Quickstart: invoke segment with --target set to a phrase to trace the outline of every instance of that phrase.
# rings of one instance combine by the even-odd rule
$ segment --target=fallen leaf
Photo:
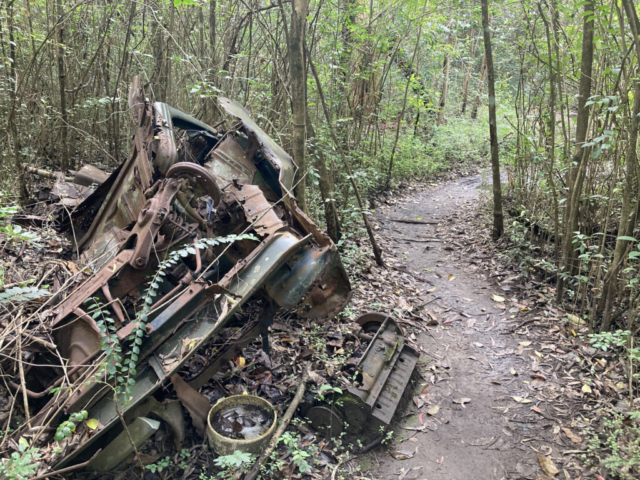
[[[505,301],[504,297],[499,296],[494,294],[492,297],[492,299],[496,302],[503,302]]]
[[[488,438],[479,438],[478,440],[470,442],[469,444],[473,446],[486,446],[494,442],[495,438],[496,437],[492,437]]]
[[[436,415],[439,411],[440,407],[439,405],[434,405],[427,410],[427,414],[432,416]]]
[[[453,403],[460,404],[463,408],[467,408],[464,406],[466,402],[467,403],[471,402],[471,399],[469,398],[460,398],[458,399],[453,399]]]
[[[590,386],[586,384],[583,384],[582,389],[581,387],[582,392],[587,394],[592,393],[592,390]]]
[[[88,419],[86,422],[87,427],[91,430],[95,430],[99,425],[99,420],[94,418],[90,418],[92,419]]]
[[[554,464],[551,459],[542,455],[538,453],[538,459],[541,466],[543,470],[548,476],[553,477],[559,473],[559,471]]]
[[[516,402],[521,403],[531,403],[532,401],[528,399],[522,397],[516,396],[512,396],[512,397]]]
[[[395,450],[389,452],[392,457],[397,460],[405,460],[413,458],[414,454],[413,452],[405,450]]]
[[[579,444],[582,442],[582,438],[578,435],[573,432],[569,429],[565,427],[562,427],[562,429],[568,438],[573,442],[577,444]]]
[[[519,344],[526,347],[531,345],[533,343],[530,341],[522,341],[524,342],[519,342]]]
[[[582,319],[575,315],[567,313],[567,317],[572,324],[576,326],[586,325],[586,322]]]

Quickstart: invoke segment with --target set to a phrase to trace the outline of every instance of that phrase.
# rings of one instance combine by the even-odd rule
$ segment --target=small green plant
[[[36,242],[39,238],[38,234],[24,230],[21,226],[17,225],[12,225],[10,224],[5,226],[0,226],[0,232],[6,235],[11,242],[21,242],[25,241],[32,242]]]
[[[173,465],[173,462],[169,456],[167,456],[164,458],[159,460],[155,463],[146,466],[145,468],[149,470],[153,473],[156,473],[161,472],[165,469]]]
[[[189,466],[186,462],[187,459],[191,457],[191,452],[187,449],[182,449],[179,455],[180,459],[179,468],[184,469],[185,469]]]
[[[606,351],[610,349],[622,349],[624,355],[628,366],[626,370],[629,392],[629,402],[633,405],[633,392],[634,380],[640,377],[638,365],[640,362],[640,347],[634,344],[634,338],[630,331],[626,330],[619,330],[614,332],[607,332],[592,334],[588,336],[591,344],[596,348]]]
[[[333,393],[338,394],[342,394],[343,392],[339,387],[335,387],[328,384],[324,384],[318,388],[318,398],[323,401],[325,400],[325,395]]]
[[[36,300],[43,297],[51,295],[50,292],[41,288],[33,287],[14,287],[8,289],[5,291],[0,293],[0,304],[12,302],[19,302],[32,300]]]
[[[381,442],[382,444],[386,444],[390,442],[393,436],[393,432],[392,430],[386,431],[384,427],[385,426],[380,426],[380,433],[383,438]]]
[[[606,468],[612,472],[616,478],[623,480],[630,480],[637,479],[640,472],[640,418],[640,412],[632,412],[628,414],[622,414],[611,410],[603,419],[603,427],[599,433],[593,432],[588,441],[586,460],[593,464]]]
[[[305,450],[302,450],[299,446],[300,439],[299,435],[290,432],[286,432],[278,440],[286,445],[288,453],[292,456],[291,460],[298,468],[301,473],[307,473],[311,471],[312,467],[308,460],[312,455],[316,447],[312,445]]]
[[[196,243],[167,253],[165,259],[161,262],[149,282],[149,286],[141,299],[142,307],[136,314],[133,323],[134,328],[127,339],[128,344],[125,350],[117,337],[114,320],[109,310],[105,309],[97,298],[90,298],[86,302],[93,302],[93,308],[89,313],[95,319],[101,335],[101,348],[105,355],[105,360],[98,371],[94,376],[96,380],[107,370],[107,381],[115,380],[114,388],[116,397],[125,405],[129,404],[135,384],[136,369],[142,345],[155,297],[158,297],[161,279],[169,268],[176,265],[180,259],[196,254],[196,249],[204,249],[208,247],[247,239],[256,240],[252,234],[243,234],[224,237],[201,239]]]
[[[614,348],[626,347],[631,332],[627,331],[619,330],[614,332],[607,332],[592,334],[588,335],[590,342],[594,348],[602,349],[604,351]]]
[[[239,468],[247,469],[245,468],[252,463],[254,459],[252,455],[248,453],[237,450],[233,454],[218,457],[214,460],[214,464],[218,467],[222,469],[218,474],[218,477],[223,478],[229,478],[228,473]]]
[[[56,442],[60,442],[69,437],[75,432],[77,425],[82,422],[88,418],[88,412],[85,410],[77,413],[71,414],[68,420],[63,422],[58,426],[54,439]]]
[[[38,448],[30,448],[27,440],[21,437],[18,443],[19,452],[13,452],[9,458],[5,459],[0,462],[0,475],[4,478],[12,480],[14,479],[19,480],[26,479],[35,474],[39,465],[39,460],[42,454]]]
[[[11,205],[0,205],[0,234],[4,234],[7,238],[9,242],[34,241],[38,240],[38,235],[32,232],[25,230],[19,225],[5,224],[9,220],[18,212],[18,207]],[[6,193],[0,190],[0,203],[6,202]]]

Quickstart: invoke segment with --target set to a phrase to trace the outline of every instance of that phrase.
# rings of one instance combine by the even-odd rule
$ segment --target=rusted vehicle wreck
[[[36,365],[26,371],[25,385],[9,384],[17,390],[23,388],[36,415],[14,435],[50,440],[57,425],[72,413],[86,410],[100,425],[81,445],[68,446],[56,464],[57,468],[86,461],[123,431],[121,419],[128,424],[160,405],[151,395],[162,386],[173,386],[189,412],[198,408],[197,390],[219,370],[221,364],[262,333],[267,351],[266,331],[277,308],[297,308],[298,314],[307,318],[334,315],[344,308],[350,296],[350,283],[333,242],[297,207],[293,194],[295,166],[290,156],[265,134],[240,104],[220,97],[220,106],[239,122],[226,132],[220,132],[165,104],[147,102],[137,77],[130,90],[129,103],[137,124],[131,156],[106,179],[80,171],[75,182],[100,185],[61,222],[60,229],[73,235],[80,269],[95,273],[44,315],[55,344],[39,348],[29,362]],[[261,311],[253,324],[238,325],[237,334],[217,345],[196,374],[184,379],[179,372],[188,359],[234,320],[236,312],[250,299]],[[186,133],[187,139],[179,147],[175,127]]]
[[[269,353],[268,328],[279,308],[295,309],[299,317],[312,320],[336,315],[346,306],[351,294],[350,283],[334,243],[297,207],[293,192],[296,167],[291,158],[255,122],[239,103],[219,97],[219,105],[236,123],[224,132],[217,130],[165,104],[148,102],[137,77],[130,88],[129,103],[136,125],[131,155],[110,176],[92,167],[81,167],[72,181],[58,182],[57,191],[74,192],[75,198],[57,203],[65,207],[46,211],[57,220],[57,228],[71,239],[78,274],[69,285],[58,287],[48,309],[39,313],[40,325],[28,346],[28,363],[22,381],[6,380],[16,396],[27,398],[32,418],[12,434],[14,446],[21,436],[40,446],[57,441],[49,466],[58,470],[80,465],[96,471],[110,470],[158,429],[159,422],[146,417],[161,418],[173,434],[177,449],[186,436],[181,404],[190,413],[194,428],[204,435],[210,399],[197,392],[230,360],[261,335],[263,352]],[[361,337],[368,345],[355,367],[359,378],[340,401],[328,406],[311,399],[299,409],[319,432],[335,436],[347,425],[347,434],[359,436],[388,427],[414,370],[419,355],[408,346],[398,324],[387,315],[371,314],[360,317]],[[95,424],[80,437],[68,433],[80,411]],[[241,316],[242,307],[252,310],[251,316]],[[16,371],[15,365],[2,365],[5,371]]]

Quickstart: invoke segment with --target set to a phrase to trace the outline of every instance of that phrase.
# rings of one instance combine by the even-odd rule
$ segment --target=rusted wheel
[[[172,178],[189,177],[205,191],[213,200],[213,207],[217,206],[221,198],[221,191],[217,184],[213,175],[205,168],[196,163],[184,162],[180,162],[171,166],[167,172],[166,178]]]

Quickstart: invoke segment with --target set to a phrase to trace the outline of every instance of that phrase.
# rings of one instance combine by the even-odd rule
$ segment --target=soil
[[[536,413],[538,380],[533,376],[536,365],[534,349],[529,349],[534,334],[524,328],[516,329],[527,317],[518,314],[530,309],[518,307],[517,301],[506,290],[486,268],[490,262],[477,251],[472,253],[465,247],[475,239],[457,223],[462,215],[476,215],[483,196],[489,193],[486,172],[423,189],[376,209],[374,223],[385,245],[387,266],[412,276],[426,305],[423,309],[414,309],[412,315],[437,324],[423,328],[415,338],[414,346],[421,350],[420,377],[410,406],[393,427],[393,438],[382,447],[358,460],[366,478],[385,479],[471,480],[530,479],[545,478],[538,454],[559,463],[558,433],[560,423],[544,411]],[[576,466],[571,453],[579,453],[579,446],[560,440],[570,455],[564,458],[566,479],[578,478],[568,471]],[[403,223],[391,219],[408,219],[438,224]],[[548,378],[557,387],[560,380]]]

